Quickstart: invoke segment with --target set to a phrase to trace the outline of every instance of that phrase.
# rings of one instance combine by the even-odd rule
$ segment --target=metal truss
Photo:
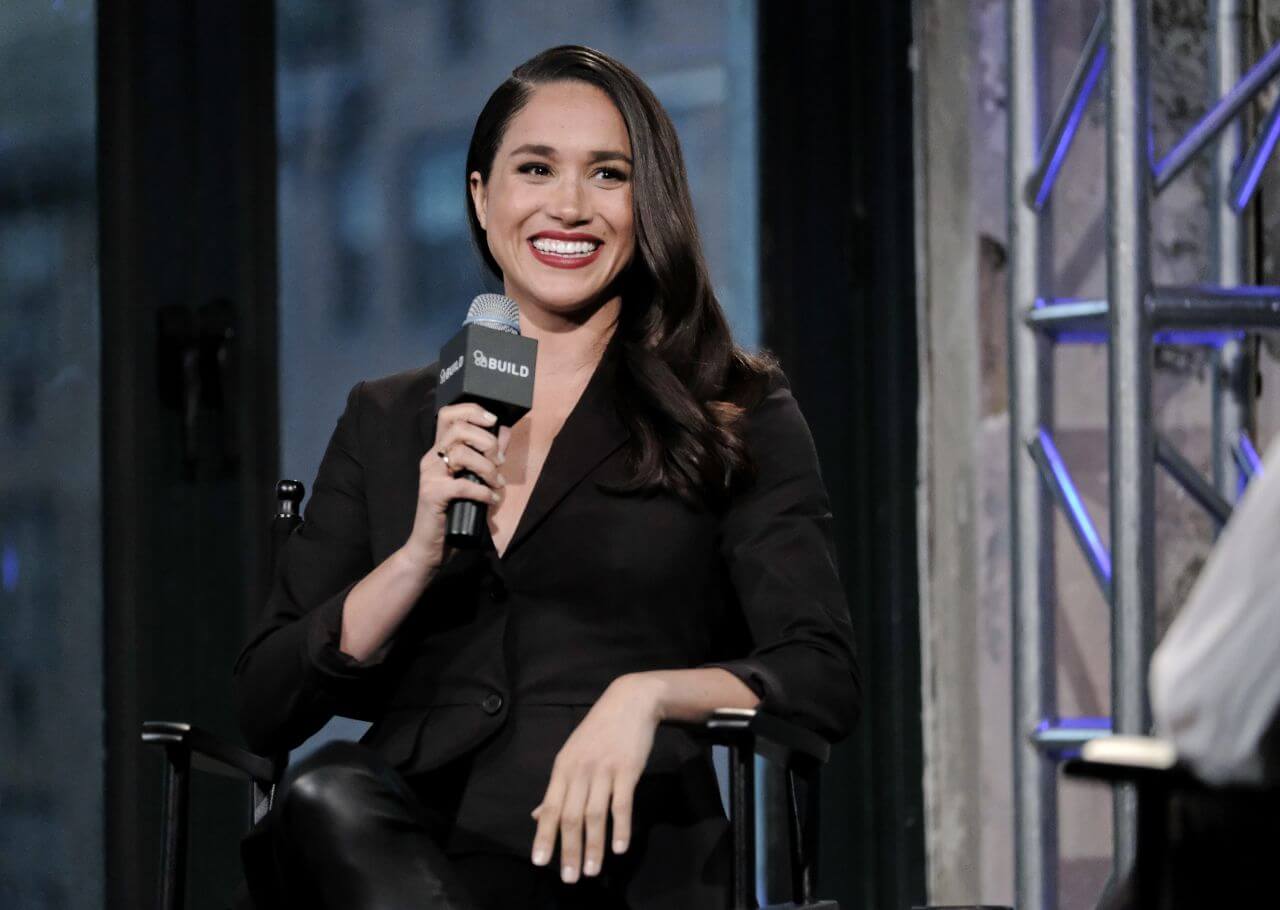
[[[1017,904],[1024,908],[1056,908],[1058,854],[1056,763],[1092,738],[1111,733],[1145,734],[1150,726],[1146,676],[1155,636],[1154,472],[1158,464],[1221,526],[1244,485],[1260,468],[1247,431],[1253,417],[1245,332],[1280,328],[1280,287],[1244,286],[1244,231],[1240,221],[1280,135],[1280,103],[1271,109],[1251,146],[1245,151],[1240,113],[1280,71],[1280,44],[1244,72],[1244,0],[1213,0],[1212,109],[1162,157],[1150,148],[1149,0],[1111,0],[1091,31],[1061,104],[1043,127],[1042,21],[1044,0],[1009,0],[1009,226],[1010,250],[1009,336],[1010,432]],[[1070,300],[1045,297],[1049,236],[1042,219],[1086,108],[1099,82],[1107,84],[1107,300]],[[1055,677],[1053,522],[1055,506],[1063,514],[1111,610],[1112,717],[1065,718],[1058,716]],[[1052,354],[1055,344],[1108,344],[1110,549],[1104,544],[1053,441]],[[1151,279],[1149,232],[1152,199],[1213,144],[1213,284],[1187,288],[1155,288]],[[1151,390],[1155,343],[1204,346],[1213,354],[1213,479],[1206,479],[1153,425]],[[1120,791],[1115,799],[1115,875],[1122,875],[1132,863],[1137,830],[1133,795]]]

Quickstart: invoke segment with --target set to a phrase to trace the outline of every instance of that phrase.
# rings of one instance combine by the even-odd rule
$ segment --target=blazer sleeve
[[[242,734],[252,749],[265,753],[280,752],[297,746],[335,715],[361,716],[360,706],[376,684],[387,650],[362,663],[339,650],[343,606],[349,591],[373,569],[359,430],[363,382],[354,386],[324,454],[305,511],[303,524],[295,530],[278,554],[264,618],[233,667],[234,686]]]
[[[753,484],[733,498],[720,523],[720,551],[752,638],[752,651],[743,658],[713,663],[737,676],[761,697],[760,709],[809,728],[835,742],[851,731],[860,711],[861,675],[853,643],[849,611],[838,573],[833,538],[833,521],[811,434],[785,381],[748,413],[745,436],[758,473]]]

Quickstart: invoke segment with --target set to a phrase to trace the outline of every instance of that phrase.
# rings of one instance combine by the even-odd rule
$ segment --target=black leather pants
[[[352,742],[327,744],[291,770],[266,819],[245,842],[243,850],[249,887],[256,910],[283,908],[341,908],[347,910],[485,910],[599,908],[620,906],[589,879],[571,887],[560,882],[553,867],[534,867],[527,857],[492,854],[445,855],[439,846],[450,822],[423,804],[409,783],[373,750]]]

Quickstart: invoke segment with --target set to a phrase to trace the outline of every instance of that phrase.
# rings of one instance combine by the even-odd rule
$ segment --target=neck
[[[600,305],[570,314],[558,314],[536,306],[524,304],[517,299],[520,311],[521,334],[538,341],[537,366],[539,378],[570,380],[591,374],[600,360],[616,326],[621,304],[621,297],[615,297]]]

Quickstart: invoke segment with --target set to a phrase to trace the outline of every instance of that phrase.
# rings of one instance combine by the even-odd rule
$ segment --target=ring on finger
[[[450,474],[454,473],[454,466],[446,450],[437,450],[437,455],[441,458],[445,465],[446,469]]]

